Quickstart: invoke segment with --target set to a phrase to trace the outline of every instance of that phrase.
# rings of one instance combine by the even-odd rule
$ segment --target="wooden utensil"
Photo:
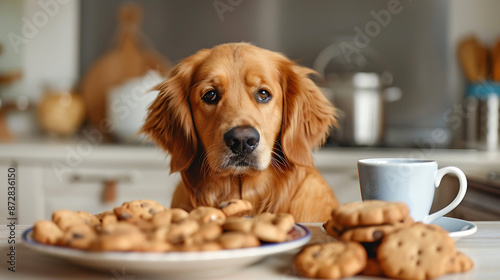
[[[489,51],[487,47],[479,44],[477,46],[477,52],[478,52],[477,56],[478,62],[477,60],[478,73],[477,80],[481,81],[485,81],[489,79],[490,70],[489,55]]]
[[[119,31],[118,41],[115,47],[106,53],[90,67],[83,80],[81,86],[81,90],[86,104],[88,119],[94,126],[99,127],[100,123],[106,116],[106,96],[110,88],[120,84],[131,78],[141,76],[145,74],[147,70],[153,69],[163,73],[167,72],[170,64],[167,59],[163,57],[152,48],[147,48],[141,45],[139,41],[140,32],[139,27],[142,16],[142,10],[137,4],[124,4],[120,10],[118,18],[119,22]]]
[[[479,76],[477,63],[478,59],[477,57],[478,55],[477,47],[479,44],[475,37],[469,37],[464,39],[459,43],[458,50],[459,59],[465,74],[468,80],[472,82],[476,82]]]
[[[491,57],[492,65],[492,79],[495,81],[499,82],[500,80],[500,40],[498,40],[495,44],[493,48]]]

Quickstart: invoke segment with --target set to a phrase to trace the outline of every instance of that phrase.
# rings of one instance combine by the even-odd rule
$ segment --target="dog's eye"
[[[261,90],[258,91],[256,95],[256,100],[259,102],[263,103],[267,103],[271,98],[271,97],[270,93],[266,90],[261,89]]]
[[[211,91],[207,91],[202,97],[202,101],[208,104],[214,104],[218,102],[219,98],[219,96],[216,90],[209,90]]]

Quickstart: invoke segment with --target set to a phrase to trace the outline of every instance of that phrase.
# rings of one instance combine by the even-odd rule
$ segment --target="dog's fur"
[[[311,149],[322,145],[331,127],[336,125],[335,110],[308,76],[315,72],[291,61],[284,56],[246,43],[231,43],[217,46],[211,49],[204,49],[183,60],[171,71],[168,79],[157,87],[159,94],[151,106],[142,131],[171,155],[171,172],[181,172],[182,182],[177,186],[171,206],[189,210],[200,205],[217,206],[221,202],[236,198],[246,199],[252,203],[255,215],[264,211],[292,213],[298,222],[313,222],[326,221],[338,203],[333,192],[314,165]],[[248,155],[236,157],[222,138],[232,127],[251,126],[260,133],[260,141],[256,149]],[[201,98],[210,90],[215,90],[219,102],[210,105]],[[270,93],[271,99],[267,102],[258,102],[257,94],[263,89]]]

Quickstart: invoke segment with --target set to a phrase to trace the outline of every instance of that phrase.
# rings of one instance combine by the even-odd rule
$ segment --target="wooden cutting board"
[[[142,46],[140,42],[140,31],[139,27],[142,17],[142,10],[138,5],[128,3],[121,7],[118,17],[118,39],[115,46],[104,54],[91,66],[80,84],[80,88],[84,98],[89,122],[93,125],[98,128],[101,122],[106,116],[106,103],[108,91],[114,86],[121,84],[129,79],[142,76],[149,70],[155,70],[161,73],[167,73],[170,64],[168,60],[155,51],[154,48]]]

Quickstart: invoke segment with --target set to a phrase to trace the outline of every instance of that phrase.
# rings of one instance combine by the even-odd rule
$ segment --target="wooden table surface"
[[[168,279],[163,276],[148,276],[127,274],[126,270],[114,269],[107,271],[96,271],[76,265],[59,258],[49,256],[33,251],[24,245],[21,238],[22,232],[31,226],[16,225],[15,234],[16,245],[15,256],[15,272],[9,271],[9,255],[10,251],[9,238],[11,234],[9,227],[2,224],[0,231],[0,279],[86,279],[127,280],[150,279]],[[500,279],[500,222],[474,222],[478,227],[477,233],[461,239],[456,244],[458,250],[470,256],[475,261],[475,267],[469,273],[447,275],[438,279]],[[243,269],[236,274],[212,279],[252,279],[265,280],[302,279],[293,273],[291,266],[293,255],[289,252],[269,257],[264,260]],[[313,233],[311,242],[324,241],[330,239],[319,230],[319,224],[307,224]],[[374,278],[357,276],[349,279],[378,279]]]

